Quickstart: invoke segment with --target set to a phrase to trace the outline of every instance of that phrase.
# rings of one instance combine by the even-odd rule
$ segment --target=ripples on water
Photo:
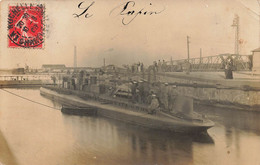
[[[175,164],[179,165],[196,164],[229,164],[233,165],[242,164],[260,164],[260,159],[258,155],[260,150],[260,125],[258,113],[239,112],[232,110],[222,109],[203,106],[197,106],[196,108],[199,112],[203,113],[216,122],[216,126],[208,130],[209,135],[196,135],[192,136],[156,131],[151,130],[105,118],[97,117],[85,117],[65,115],[58,110],[45,107],[22,99],[4,92],[0,90],[0,161],[2,164],[41,165],[76,165],[99,164],[103,165],[112,164],[130,164],[139,165],[162,164]],[[59,103],[53,102],[41,96],[38,89],[8,89],[8,90],[42,103],[58,108],[62,107]]]

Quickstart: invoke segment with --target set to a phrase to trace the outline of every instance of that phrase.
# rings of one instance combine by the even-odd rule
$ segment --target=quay
[[[31,75],[24,74],[21,74],[17,75],[1,75],[0,78],[0,88],[9,88],[26,87],[39,87],[43,85],[53,84],[51,80],[50,76],[46,75],[41,75],[37,74]]]
[[[178,92],[183,94],[187,96],[193,97],[196,102],[202,104],[221,107],[226,107],[238,110],[255,111],[260,111],[260,74],[249,72],[234,72],[234,79],[224,79],[224,72],[191,72],[188,75],[182,72],[173,72],[171,73],[158,73],[157,77],[158,81],[167,82],[171,83],[177,86]]]
[[[133,66],[122,67],[118,67],[114,65],[109,65],[97,68],[83,67],[67,67],[64,65],[44,65],[43,69],[38,71],[33,74],[5,75],[0,75],[0,87],[39,87],[45,85],[55,85],[59,87],[63,86],[63,77],[72,76],[76,76],[70,81],[82,81],[81,87],[77,87],[74,89],[78,90],[82,89],[84,85],[83,79],[77,79],[76,77],[83,73],[89,75],[86,79],[90,79],[91,75],[104,75],[113,79],[116,87],[116,81],[122,81],[126,82],[135,81],[138,83],[140,81],[147,81],[149,84],[158,83],[162,84],[167,83],[171,88],[173,85],[178,93],[193,98],[195,103],[210,105],[210,106],[225,107],[231,108],[236,110],[255,111],[260,111],[260,72],[254,71],[247,67],[242,70],[233,71],[233,79],[226,79],[224,71],[221,67],[221,61],[217,64],[214,63],[210,65],[203,64],[203,65],[199,67],[194,64],[193,68],[198,68],[200,69],[206,66],[210,69],[217,67],[217,71],[209,70],[193,70],[187,73],[185,69],[185,63],[178,65],[182,70],[176,70],[176,66],[172,64],[165,65],[165,69],[160,69],[154,72],[154,68],[144,67],[139,70],[135,63]],[[249,66],[246,61],[242,66]],[[97,90],[97,87],[92,86],[93,90]],[[74,82],[68,82],[68,84],[72,84]],[[107,81],[105,78],[101,81]]]

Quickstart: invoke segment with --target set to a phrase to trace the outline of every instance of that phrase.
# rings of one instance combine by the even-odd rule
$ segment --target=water
[[[0,90],[0,164],[9,165],[92,165],[129,165],[150,165],[154,164],[165,165],[199,165],[204,164],[217,165],[221,164],[236,165],[260,165],[260,159],[259,155],[260,149],[260,113],[253,113],[208,107],[204,106],[196,107],[200,112],[205,114],[210,118],[215,121],[216,126],[208,130],[208,135],[192,136],[149,130],[110,119],[98,117],[85,117],[64,115],[59,110],[48,108],[20,98]],[[49,100],[43,97],[39,93],[39,89],[6,89],[31,99],[56,108],[61,108],[60,104]]]

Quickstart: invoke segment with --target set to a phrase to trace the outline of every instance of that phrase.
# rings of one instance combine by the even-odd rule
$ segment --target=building
[[[42,67],[43,72],[64,72],[62,71],[66,69],[66,66],[63,64],[43,64]]]
[[[260,47],[252,51],[253,53],[253,63],[252,61],[253,65],[252,71],[259,72],[260,72]]]

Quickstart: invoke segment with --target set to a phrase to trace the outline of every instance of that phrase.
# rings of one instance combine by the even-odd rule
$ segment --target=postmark
[[[9,5],[8,22],[8,47],[13,48],[20,48],[18,47],[27,48],[43,48],[44,38],[44,11],[45,9],[43,4],[18,4],[16,5]]]

